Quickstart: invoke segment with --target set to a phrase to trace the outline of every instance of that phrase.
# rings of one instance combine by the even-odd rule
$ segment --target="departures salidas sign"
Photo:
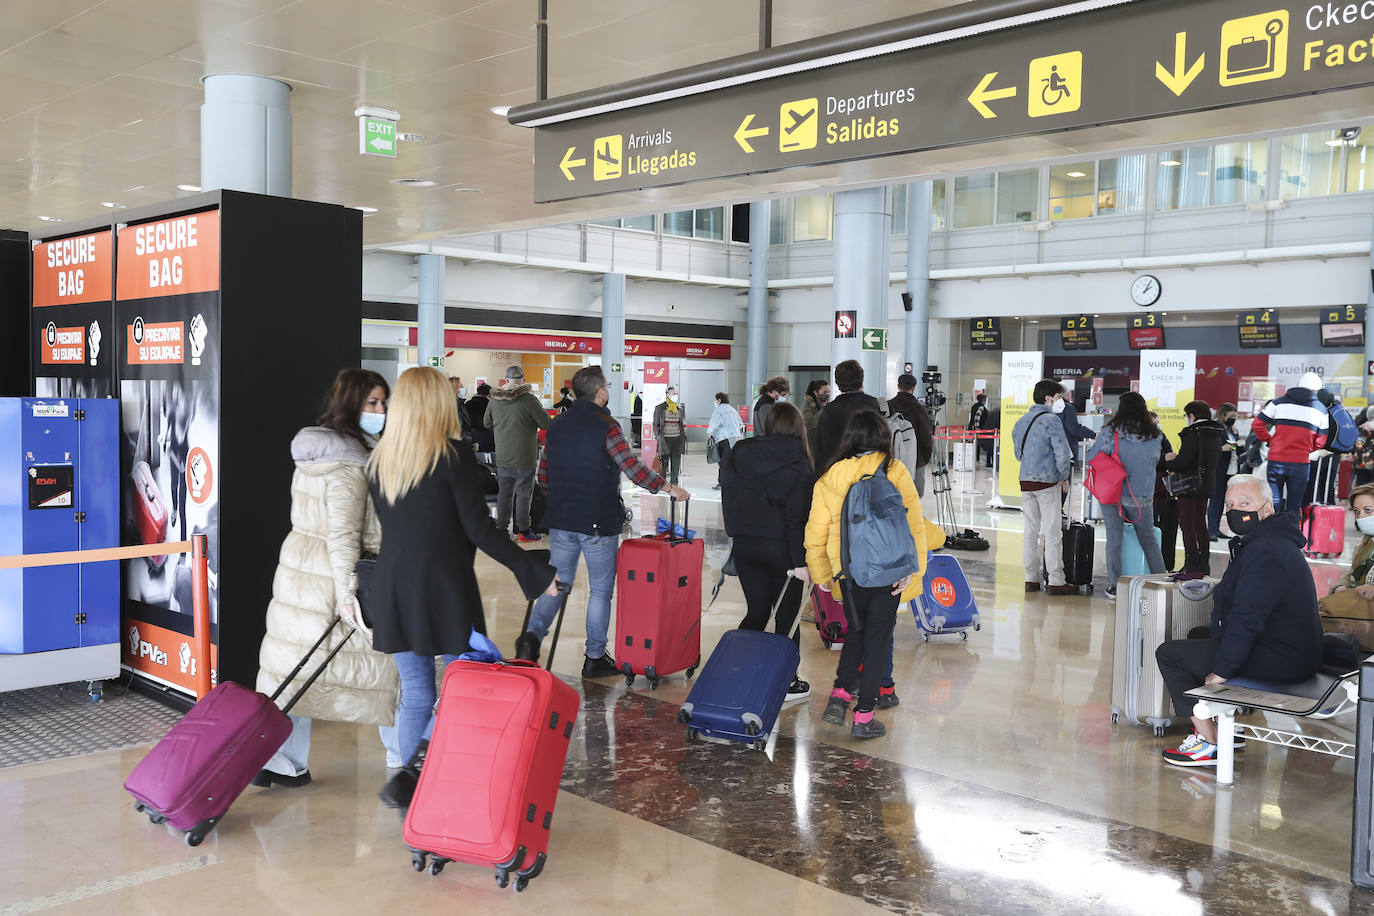
[[[535,201],[543,202],[968,144],[994,139],[1160,117],[1374,84],[1374,1],[1281,6],[1262,0],[1143,0],[1133,3],[653,104],[536,128]]]

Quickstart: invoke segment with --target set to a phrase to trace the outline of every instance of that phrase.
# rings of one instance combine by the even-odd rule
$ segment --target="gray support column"
[[[607,407],[611,414],[621,421],[622,427],[628,431],[629,401],[623,384],[627,377],[625,371],[615,372],[614,365],[619,364],[623,367],[625,363],[625,328],[626,276],[620,273],[607,273],[603,278],[602,324],[601,337],[603,372],[611,385]]]
[[[436,254],[420,254],[418,258],[419,273],[418,282],[418,317],[417,356],[420,365],[430,365],[432,358],[443,356],[445,352],[444,339],[444,313],[446,257]]]
[[[864,328],[886,328],[889,290],[887,254],[890,234],[890,195],[885,187],[835,193],[834,201],[834,312],[856,311],[855,336],[851,338],[834,338],[832,325],[832,366],[847,359],[857,359],[864,368],[866,392],[883,400],[890,395],[886,390],[886,352],[861,350],[861,338]]]
[[[205,100],[201,108],[201,185],[204,190],[226,189],[290,197],[292,192],[292,122],[289,103],[291,88],[287,83],[268,77],[243,74],[215,74],[204,77]]]
[[[752,404],[759,394],[759,387],[769,378],[768,359],[768,266],[771,224],[771,203],[767,200],[750,203],[750,261],[747,320],[746,375],[746,390],[741,403]]]
[[[919,380],[928,363],[930,262],[930,213],[934,183],[926,181],[908,185],[907,203],[908,223],[907,291],[911,299],[911,311],[905,314],[904,353],[903,361],[911,363],[915,377]]]

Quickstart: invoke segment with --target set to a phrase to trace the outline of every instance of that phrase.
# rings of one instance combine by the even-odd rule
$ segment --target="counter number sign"
[[[1240,347],[1246,349],[1268,349],[1281,347],[1281,332],[1277,313],[1271,309],[1243,312],[1238,315],[1238,334]]]

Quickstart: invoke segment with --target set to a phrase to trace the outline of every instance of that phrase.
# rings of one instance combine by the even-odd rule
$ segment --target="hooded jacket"
[[[841,541],[843,504],[850,487],[864,476],[873,474],[886,456],[878,451],[836,462],[816,483],[805,531],[806,561],[813,582],[823,586],[828,584],[834,597],[843,600],[834,578],[841,572]],[[921,591],[927,563],[928,531],[914,483],[907,469],[899,461],[893,460],[888,463],[887,476],[903,498],[920,568],[899,598],[904,603],[913,600]]]
[[[1165,463],[1172,472],[1188,471],[1197,467],[1201,476],[1201,488],[1194,496],[1206,499],[1215,492],[1215,475],[1227,437],[1226,429],[1221,423],[1210,419],[1204,419],[1184,427],[1180,433],[1179,449],[1175,458]]]
[[[548,427],[550,419],[538,398],[532,394],[530,384],[523,383],[492,390],[483,421],[485,427],[493,431],[495,442],[495,463],[498,468],[532,470],[536,469],[538,453],[537,431]]]
[[[273,583],[273,596],[266,613],[266,633],[261,644],[257,690],[271,694],[331,623],[342,600],[352,594],[349,581],[362,551],[376,554],[380,548],[380,527],[369,496],[364,466],[370,451],[360,442],[326,427],[303,428],[292,441],[291,452],[296,465],[291,487],[291,530],[283,543]],[[391,725],[400,693],[395,663],[388,655],[373,651],[366,640],[357,635],[348,642],[291,712],[295,715],[326,720],[383,725]],[[314,656],[321,660],[347,636],[347,627],[338,626]],[[309,674],[300,674],[279,700],[283,705]]]
[[[1326,444],[1329,419],[1329,413],[1313,390],[1305,387],[1289,388],[1284,395],[1266,404],[1252,422],[1252,429],[1258,438],[1269,445],[1268,460],[1273,462],[1308,463],[1312,451],[1322,448]]]
[[[1242,675],[1276,681],[1301,681],[1315,674],[1322,661],[1322,632],[1314,583],[1302,551],[1306,542],[1291,514],[1278,512],[1232,543],[1232,560],[1212,596],[1211,635],[1220,639],[1212,671],[1223,678]]]
[[[785,542],[793,569],[806,564],[804,533],[810,509],[815,475],[804,444],[794,436],[772,435],[744,439],[735,444],[720,471],[723,515],[727,534],[733,537],[768,538]]]

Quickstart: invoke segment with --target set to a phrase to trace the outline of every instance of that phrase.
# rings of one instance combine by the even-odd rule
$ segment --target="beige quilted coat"
[[[291,444],[296,468],[292,482],[291,530],[282,546],[273,584],[273,597],[266,615],[266,634],[261,645],[257,689],[270,695],[336,616],[337,605],[349,592],[349,579],[362,549],[375,554],[380,547],[380,528],[369,495],[364,466],[368,453],[361,443],[323,427],[302,428]],[[372,650],[370,641],[356,633],[290,713],[310,718],[378,725],[392,725],[399,694],[399,680],[392,657]],[[341,622],[279,699],[281,706],[349,631]]]

